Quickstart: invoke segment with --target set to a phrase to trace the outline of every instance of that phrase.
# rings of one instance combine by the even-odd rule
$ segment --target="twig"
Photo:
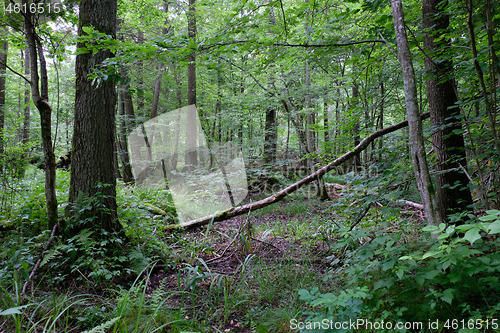
[[[349,230],[349,232],[353,230],[355,226],[359,224],[369,211],[371,207],[371,203],[365,207],[364,211],[359,214],[356,220],[351,226]]]
[[[236,240],[241,233],[244,227],[248,222],[249,220],[249,216],[250,212],[249,210],[245,223],[241,224],[235,236],[232,240],[225,248],[221,254],[217,258],[213,258],[205,261],[208,263],[211,262],[218,260],[223,257],[226,252],[229,248]]]
[[[88,279],[79,269],[76,269],[77,272],[88,282],[92,284],[94,283]]]
[[[47,250],[55,236],[57,228],[57,223],[56,223],[53,228],[50,237],[45,246],[42,252],[33,269],[30,274],[28,279],[24,284],[22,289],[22,293],[25,294],[28,283],[32,280],[42,260],[43,260],[44,254]]]
[[[284,251],[280,249],[279,248],[272,244],[259,239],[254,237],[251,237],[251,239],[252,239],[266,245],[268,245],[275,248],[276,249],[282,252]]]
[[[392,48],[389,43],[383,36],[380,32],[381,31],[377,31],[380,37],[381,37],[384,42],[384,43],[390,52],[397,58],[398,58],[396,54]]]

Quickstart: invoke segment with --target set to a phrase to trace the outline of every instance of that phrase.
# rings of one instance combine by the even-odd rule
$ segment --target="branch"
[[[273,43],[267,46],[295,47],[310,48],[320,48],[337,47],[350,46],[359,44],[370,43],[384,43],[385,40],[375,39],[373,40],[367,40],[357,41],[342,43],[320,44],[298,43],[300,44],[280,43]],[[237,40],[233,41],[225,42],[220,42],[213,44],[201,47],[200,50],[207,50],[215,47],[222,46],[247,43],[252,43],[260,45],[267,45],[266,43],[257,41],[247,40]]]
[[[191,228],[199,227],[210,223],[211,221],[216,222],[221,221],[253,211],[270,205],[279,201],[300,188],[314,181],[328,172],[337,166],[349,160],[367,148],[369,144],[377,138],[405,127],[408,126],[408,121],[406,120],[401,122],[379,130],[367,136],[352,150],[336,159],[320,169],[299,181],[268,197],[258,201],[233,208],[204,217],[180,224],[168,225],[163,228],[168,229]],[[430,115],[428,112],[421,115],[421,119],[427,119]]]
[[[24,283],[22,290],[22,293],[25,294],[28,283],[32,280],[41,262],[45,255],[45,253],[48,249],[56,234],[57,227],[56,223],[53,228],[50,236],[35,265],[29,276],[28,280]]]
[[[4,65],[5,67],[15,74],[24,79],[27,83],[31,85],[33,83],[30,80],[23,75],[19,73],[7,65],[7,64],[0,60],[0,64]]]

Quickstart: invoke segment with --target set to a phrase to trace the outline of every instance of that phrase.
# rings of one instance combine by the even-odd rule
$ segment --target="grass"
[[[290,319],[302,316],[305,303],[298,298],[297,290],[322,283],[323,274],[314,265],[316,258],[308,245],[304,247],[294,241],[308,238],[314,231],[308,211],[313,209],[314,201],[286,199],[280,205],[250,214],[249,219],[255,220],[250,231],[237,225],[214,224],[210,229],[187,233],[183,232],[163,233],[160,225],[173,222],[173,217],[156,215],[147,205],[152,205],[168,213],[172,212],[171,197],[167,192],[142,190],[119,184],[118,197],[120,219],[132,244],[124,248],[119,263],[129,262],[128,273],[107,278],[83,269],[93,266],[77,266],[63,257],[65,243],[55,243],[60,253],[52,252],[53,256],[38,270],[33,290],[23,294],[21,289],[49,235],[42,231],[44,222],[43,195],[43,178],[36,169],[28,171],[27,176],[18,186],[22,189],[4,196],[4,205],[11,207],[5,219],[17,227],[0,237],[0,247],[9,249],[0,258],[0,332],[239,332],[288,332]],[[67,201],[68,172],[58,172],[59,203]],[[118,258],[107,258],[102,250],[96,258],[88,257],[85,262],[112,262]],[[86,235],[77,241],[99,250],[98,244]],[[54,274],[55,270],[81,267],[76,271]],[[78,249],[78,243],[71,243],[72,248]]]

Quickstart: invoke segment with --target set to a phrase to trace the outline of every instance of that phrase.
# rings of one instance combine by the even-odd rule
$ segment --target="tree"
[[[443,11],[449,5],[447,0],[423,0],[422,4],[424,36],[424,47],[427,54],[425,58],[425,67],[428,72],[427,85],[427,95],[432,124],[435,129],[432,139],[437,158],[436,171],[436,190],[437,208],[441,216],[445,217],[450,214],[461,211],[472,203],[472,198],[467,185],[469,181],[462,169],[467,166],[465,146],[460,118],[460,110],[457,104],[458,98],[453,80],[453,66],[450,53],[446,51],[450,45],[447,35],[449,24],[449,15]]]
[[[196,148],[197,141],[196,120],[196,108],[190,108],[187,117],[187,143],[186,141],[187,149],[185,157],[185,162],[188,167],[194,167],[198,165],[198,158]],[[192,50],[188,57],[189,62],[187,72],[187,99],[188,105],[196,105],[196,57],[194,48]],[[188,14],[188,37],[190,41],[190,45],[195,45],[196,41],[196,13],[195,0],[189,0]]]
[[[69,201],[74,204],[81,198],[95,196],[99,203],[99,208],[94,207],[91,213],[97,218],[97,225],[108,231],[115,231],[121,229],[117,218],[116,187],[114,159],[115,151],[115,116],[116,92],[112,74],[106,79],[101,79],[96,83],[88,76],[97,70],[102,70],[103,62],[114,55],[109,49],[101,49],[97,52],[79,53],[76,58],[76,85],[74,131],[72,145],[72,157]],[[116,37],[117,0],[81,0],[79,9],[78,35],[83,36],[85,27],[93,26],[95,30],[112,38]],[[81,40],[77,44],[79,50],[89,46]],[[67,235],[77,232],[79,228],[72,228]]]
[[[4,131],[5,113],[6,91],[6,70],[8,51],[8,42],[7,38],[0,38],[0,171],[3,171],[4,165],[4,149],[5,151],[4,142]]]
[[[49,229],[53,229],[58,221],[57,198],[55,189],[56,179],[55,155],[53,149],[51,129],[51,122],[52,108],[49,102],[49,96],[47,67],[40,37],[36,34],[30,10],[23,13],[26,32],[26,36],[29,52],[29,56],[31,80],[30,84],[32,99],[40,114],[42,143],[44,155],[45,168],[45,191],[48,222]],[[22,0],[23,8],[30,8],[30,4],[28,0]],[[38,64],[40,67],[40,76],[38,70]]]
[[[437,225],[442,221],[435,208],[436,204],[434,194],[435,193],[428,169],[422,131],[422,124],[417,101],[417,95],[415,75],[410,51],[406,34],[404,17],[401,0],[391,0],[391,1],[398,53],[398,57],[402,70],[404,86],[406,111],[407,115],[410,134],[411,152],[415,177],[416,177],[417,185],[424,207],[426,217],[429,224],[433,225]]]

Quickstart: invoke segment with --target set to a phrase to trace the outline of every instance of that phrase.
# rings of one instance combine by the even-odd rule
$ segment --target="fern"
[[[60,255],[62,253],[58,250],[63,246],[57,246],[56,248],[49,250],[47,254],[46,253],[40,265],[41,268],[43,266],[53,259]]]
[[[89,331],[85,331],[84,333],[106,333],[106,329],[110,328],[112,326],[122,317],[118,316],[94,328]]]

